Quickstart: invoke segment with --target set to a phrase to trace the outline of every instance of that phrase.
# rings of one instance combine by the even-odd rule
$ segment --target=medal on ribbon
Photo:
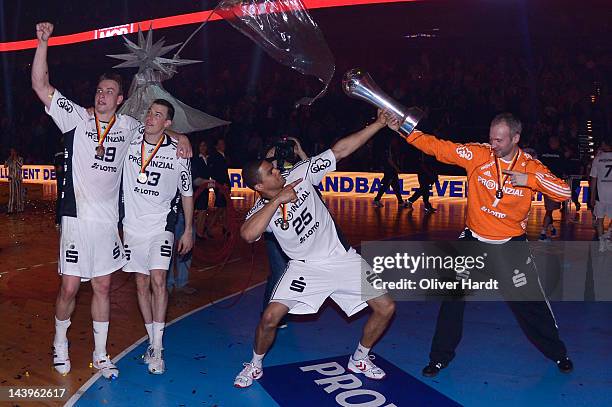
[[[145,159],[145,141],[144,136],[141,145],[141,169],[137,177],[137,181],[142,184],[145,184],[148,180],[148,175],[145,170],[148,165],[151,161],[159,149],[162,143],[165,138],[165,134],[162,135],[151,153],[148,158]]]
[[[106,128],[101,135],[101,130],[100,122],[97,116],[94,113],[97,134],[98,138],[98,144],[95,149],[95,158],[100,160],[104,157],[105,149],[103,145],[104,141],[110,130],[115,123],[116,119],[116,115],[113,115]]]
[[[507,175],[502,176],[502,172],[501,168],[500,159],[496,157],[495,160],[497,176],[498,181],[497,188],[495,195],[496,198],[492,206],[497,208],[498,202],[502,199],[504,194],[503,191],[503,187],[507,180],[509,176]],[[509,168],[506,170],[512,171],[517,161],[518,161],[519,151],[517,151],[515,155],[512,159]]]
[[[287,217],[286,204],[281,204],[281,207],[283,220],[281,224],[281,229],[284,230],[288,230],[289,228],[289,222],[287,221]]]

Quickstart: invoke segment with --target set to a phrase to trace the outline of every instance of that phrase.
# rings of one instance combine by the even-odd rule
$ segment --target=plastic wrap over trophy
[[[363,100],[381,109],[390,111],[400,119],[400,130],[405,136],[410,135],[424,115],[423,111],[416,107],[406,108],[390,97],[385,92],[381,90],[368,73],[360,69],[353,69],[345,73],[342,84],[345,93],[352,98]]]

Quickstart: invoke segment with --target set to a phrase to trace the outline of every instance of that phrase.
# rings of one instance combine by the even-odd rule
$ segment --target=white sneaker
[[[144,360],[145,364],[149,364],[153,358],[153,347],[150,343],[145,352],[142,356],[143,360]]]
[[[386,373],[382,369],[375,365],[372,361],[375,357],[374,355],[369,355],[363,359],[357,360],[358,361],[353,360],[352,355],[349,359],[348,366],[348,370],[354,373],[359,373],[364,374],[367,378],[376,380],[380,380],[386,378]]]
[[[68,345],[67,341],[63,344],[54,344],[53,349],[53,355],[54,353],[53,361],[53,365],[55,370],[62,375],[66,375],[70,372],[71,368],[71,363],[69,358]]]
[[[94,351],[93,356],[93,361],[92,366],[100,371],[100,372],[104,378],[111,380],[117,379],[119,375],[119,371],[117,367],[113,364],[108,354],[106,355],[96,355]]]
[[[155,374],[163,374],[165,371],[165,363],[163,359],[162,352],[162,349],[152,349],[152,356],[148,364],[148,369],[150,373]]]
[[[251,386],[253,382],[253,380],[257,380],[263,376],[263,370],[261,367],[257,367],[252,363],[243,363],[244,368],[242,370],[236,377],[234,383],[234,387],[241,388],[245,388]]]

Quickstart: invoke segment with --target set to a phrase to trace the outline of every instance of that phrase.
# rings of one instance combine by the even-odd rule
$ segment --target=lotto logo
[[[518,269],[513,270],[515,275],[514,275],[512,279],[515,287],[519,287],[523,286],[527,284],[527,280],[525,274],[520,272]]]
[[[78,251],[76,250],[66,250],[65,256],[66,258],[66,262],[71,263],[77,263],[78,261]]]
[[[294,280],[292,281],[290,286],[290,290],[295,291],[301,293],[303,292],[306,286],[306,282],[302,281],[305,279],[301,276],[298,280]]]

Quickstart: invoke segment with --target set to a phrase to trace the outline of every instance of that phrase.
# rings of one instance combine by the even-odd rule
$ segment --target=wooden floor
[[[54,329],[54,303],[60,281],[57,272],[58,232],[55,227],[52,201],[43,200],[29,201],[25,213],[16,215],[0,214],[0,308],[0,386],[14,386],[27,387],[48,385],[65,387],[71,395],[95,373],[89,366],[93,344],[89,305],[92,294],[90,284],[82,284],[69,334],[72,368],[71,373],[64,377],[55,373],[51,366],[51,347]],[[465,203],[434,203],[439,212],[427,216],[418,202],[413,211],[398,208],[395,198],[384,199],[385,207],[380,209],[374,208],[369,198],[348,197],[340,195],[327,195],[325,199],[331,211],[351,244],[358,245],[363,241],[402,237],[408,240],[425,239],[454,239],[462,228]],[[267,274],[267,261],[262,243],[250,245],[238,240],[226,262],[211,265],[211,258],[217,263],[221,241],[197,240],[189,283],[199,291],[193,295],[172,294],[169,302],[168,321],[210,302],[242,290],[265,279]],[[137,306],[134,280],[129,273],[113,273],[111,300],[111,322],[108,341],[108,352],[114,356],[143,336],[145,332]],[[554,222],[563,240],[592,240],[591,213],[584,210],[578,214],[578,223],[570,222],[576,215],[573,210]],[[537,239],[544,211],[542,207],[533,207],[528,230],[530,238]],[[241,218],[253,202],[253,194],[240,194],[233,201]]]

